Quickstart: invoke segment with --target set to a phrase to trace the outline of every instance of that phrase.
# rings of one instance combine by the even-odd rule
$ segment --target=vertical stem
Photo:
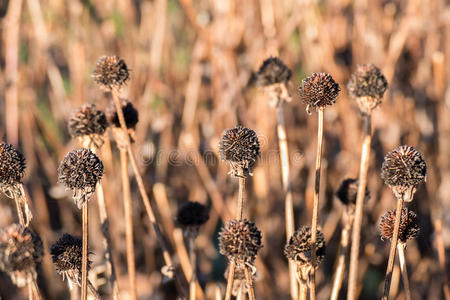
[[[23,213],[20,202],[20,197],[16,192],[12,192],[12,194],[14,198],[15,201],[18,214],[19,221],[22,226],[25,227],[26,227],[26,223],[25,222]]]
[[[30,300],[34,300],[34,295],[33,290],[32,283],[30,280],[27,285],[28,295],[28,299]]]
[[[230,262],[229,266],[227,284],[225,298],[225,300],[230,300],[231,298],[232,290],[233,288],[234,276],[236,265],[235,261],[234,260]]]
[[[403,203],[403,196],[399,196],[397,200],[397,206],[396,210],[394,230],[392,239],[391,244],[389,256],[387,270],[386,268],[386,273],[384,289],[382,300],[387,300],[389,295],[390,286],[392,278],[392,273],[395,259],[395,255],[398,239],[399,230],[401,218]]]
[[[35,278],[31,278],[31,280],[29,282],[29,286],[31,286],[31,290],[33,294],[33,299],[38,300],[42,299],[40,294],[38,285]]]
[[[122,182],[123,200],[126,229],[126,236],[127,258],[128,275],[130,287],[130,298],[133,300],[137,299],[136,277],[135,270],[135,256],[134,252],[133,231],[132,206],[131,202],[130,185],[128,174],[128,167],[127,154],[126,150],[120,149],[120,155]]]
[[[189,291],[190,289],[189,298],[191,300],[195,300],[196,298],[196,264],[195,243],[195,239],[192,235],[189,238],[189,251],[190,263],[192,268],[192,272],[191,277],[189,283]]]
[[[277,119],[278,117],[277,131],[280,155],[280,159],[282,175],[283,190],[285,194],[285,212],[286,234],[287,242],[294,233],[294,218],[293,203],[291,187],[289,178],[290,170],[288,148],[286,129],[285,126],[283,105],[284,101],[281,100],[277,108]],[[296,300],[298,293],[298,284],[296,278],[296,266],[294,261],[289,260],[289,268],[290,288],[291,298]]]
[[[248,266],[245,266],[244,269],[245,276],[248,287],[248,295],[249,300],[255,300],[255,295],[254,291],[252,275],[251,274]]]
[[[397,247],[398,253],[403,282],[404,288],[405,290],[406,300],[412,300],[408,276],[406,263],[405,248],[405,244],[401,242],[397,244]]]
[[[357,194],[355,212],[355,216],[352,234],[352,240],[349,271],[348,289],[347,300],[355,300],[357,297],[357,284],[358,260],[360,240],[360,236],[363,212],[363,207],[367,182],[367,173],[369,164],[371,140],[372,136],[371,129],[371,115],[364,115],[364,138],[362,146],[359,180]]]
[[[313,208],[311,241],[312,245],[312,266],[311,271],[310,294],[311,300],[315,300],[315,266],[317,265],[316,260],[316,245],[317,227],[318,221],[319,199],[320,184],[321,162],[322,155],[323,137],[323,108],[319,108],[318,113],[318,124],[317,147],[316,159],[315,172],[315,178],[314,199]]]
[[[91,282],[88,279],[87,284],[89,289],[91,293],[96,300],[101,300],[101,298],[98,292]]]
[[[442,235],[442,219],[443,218],[439,217],[435,220],[434,224],[436,235],[436,248],[437,248],[439,264],[441,269],[443,281],[443,288],[444,296],[446,300],[450,300],[450,291],[448,283],[448,279],[446,266],[445,247],[444,241]]]
[[[243,209],[244,203],[245,185],[245,177],[239,177],[239,187],[237,203],[237,219],[240,220],[243,218]]]
[[[83,207],[82,210],[82,286],[81,291],[82,289],[82,294],[81,299],[83,300],[87,300],[87,273],[88,251],[88,203],[86,202]]]
[[[301,300],[307,300],[307,296],[308,288],[307,283],[303,282],[300,282],[300,288],[299,295],[298,299]]]

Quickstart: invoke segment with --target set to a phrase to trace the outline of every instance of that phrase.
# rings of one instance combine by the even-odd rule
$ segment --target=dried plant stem
[[[189,238],[189,251],[190,263],[192,268],[192,272],[191,277],[189,281],[189,299],[191,300],[195,300],[196,298],[196,264],[195,243],[195,238],[191,236]]]
[[[390,285],[391,284],[393,268],[395,259],[395,255],[398,239],[399,230],[401,218],[402,209],[403,205],[403,196],[397,198],[397,202],[396,215],[393,236],[391,241],[391,245],[385,279],[384,291],[382,299],[387,300],[389,295]]]
[[[82,276],[81,299],[83,300],[87,300],[87,273],[88,251],[88,203],[85,203],[82,209]]]
[[[288,149],[286,129],[284,118],[283,102],[285,102],[281,100],[277,108],[277,118],[278,122],[277,127],[277,131],[280,155],[283,190],[285,194],[285,212],[286,234],[287,242],[290,238],[294,233],[294,217],[292,193],[289,176],[290,172],[289,158]],[[298,294],[298,284],[296,278],[296,266],[294,261],[289,260],[290,291],[292,299],[296,299]]]
[[[27,286],[28,294],[28,299],[30,300],[34,300],[34,295],[33,291],[32,282],[30,282],[32,281],[28,282]]]
[[[32,299],[39,300],[41,299],[41,297],[37,283],[35,278],[32,278],[29,282],[28,286],[31,288],[32,295]]]
[[[439,264],[441,269],[443,281],[443,288],[444,296],[446,300],[450,300],[450,291],[448,281],[447,271],[446,267],[445,246],[442,234],[442,219],[443,218],[439,217],[435,220],[434,224],[436,235],[436,248],[437,248]]]
[[[362,147],[359,179],[359,183],[357,193],[355,212],[355,216],[353,225],[351,250],[349,272],[348,287],[347,300],[355,300],[357,297],[357,284],[358,260],[360,240],[360,236],[363,212],[363,207],[367,182],[367,173],[369,164],[371,140],[372,136],[371,127],[371,115],[364,115],[364,137]]]
[[[317,226],[318,222],[319,200],[320,182],[321,164],[323,140],[323,115],[324,113],[323,108],[319,108],[318,113],[318,124],[317,147],[316,159],[315,172],[315,177],[314,198],[313,208],[311,241],[312,245],[312,263],[313,267],[311,269],[310,295],[310,300],[315,300],[315,267],[317,264],[316,252],[316,248]]]
[[[404,288],[405,290],[406,300],[412,300],[408,276],[406,263],[405,248],[405,244],[401,242],[397,244],[398,255],[399,257],[400,266],[402,277]]]
[[[123,197],[123,201],[126,229],[126,244],[128,275],[130,287],[130,299],[136,300],[137,298],[136,276],[135,267],[135,256],[134,252],[133,231],[132,206],[131,202],[130,185],[128,174],[128,168],[127,153],[125,149],[120,149],[120,155],[122,186]]]
[[[248,296],[249,300],[255,300],[255,295],[254,291],[252,275],[250,271],[248,266],[245,266],[244,269],[245,276],[248,288]]]
[[[89,289],[91,293],[96,300],[101,300],[101,298],[98,292],[92,283],[88,280],[87,283]]]
[[[245,177],[239,177],[239,188],[238,192],[237,211],[236,218],[240,221],[243,217],[244,196],[245,192]]]
[[[225,300],[230,300],[233,288],[234,276],[235,272],[236,264],[234,260],[232,260],[229,265],[227,283],[226,292],[225,296]]]
[[[15,201],[16,206],[18,214],[19,221],[22,226],[25,227],[26,227],[26,225],[23,213],[21,206],[20,196],[18,195],[16,194],[18,193],[13,192],[13,197]]]

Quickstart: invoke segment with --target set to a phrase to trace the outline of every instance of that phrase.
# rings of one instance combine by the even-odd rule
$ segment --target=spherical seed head
[[[291,70],[277,57],[271,57],[266,59],[260,67],[256,75],[256,83],[260,86],[267,86],[278,83],[283,83],[287,82],[290,78],[292,74]]]
[[[71,115],[69,120],[68,125],[69,132],[72,137],[79,137],[95,135],[102,135],[105,131],[107,126],[107,122],[105,114],[101,110],[97,110],[95,104],[86,104],[74,111]]]
[[[126,64],[124,60],[119,57],[114,55],[104,56],[100,57],[96,64],[96,66],[92,76],[97,84],[99,84],[102,89],[108,91],[119,88],[125,84],[130,79],[129,71]]]
[[[341,202],[345,205],[354,205],[356,204],[357,192],[359,183],[358,179],[347,178],[342,182],[340,187],[336,193],[336,195]],[[369,200],[370,198],[370,193],[366,186],[364,200],[365,202]]]
[[[381,170],[381,177],[387,185],[391,187],[395,195],[399,197],[408,190],[412,190],[419,184],[426,180],[426,175],[427,169],[425,161],[421,153],[412,147],[404,145],[393,150],[386,155],[383,162]]]
[[[262,236],[261,231],[257,228],[255,224],[245,219],[242,220],[232,220],[226,223],[219,234],[219,246],[221,254],[227,256],[228,259],[234,261],[239,265],[247,263],[252,264],[262,246]]]
[[[135,129],[136,125],[137,124],[139,119],[138,116],[138,112],[132,104],[131,102],[127,101],[123,103],[122,104],[122,110],[127,128],[131,129]],[[121,127],[118,116],[118,115],[114,105],[108,112],[108,119],[109,123],[116,127],[120,128]]]
[[[301,85],[299,88],[299,94],[300,98],[307,106],[307,112],[311,108],[324,108],[327,106],[333,105],[336,101],[338,94],[340,90],[339,84],[335,82],[331,75],[326,73],[313,73],[312,75],[304,79],[303,80]]]
[[[0,234],[0,269],[8,273],[15,284],[19,286],[24,286],[31,275],[34,279],[36,276],[36,270],[37,264],[41,261],[43,254],[43,248],[41,238],[29,229],[17,224],[12,224],[4,229]]]
[[[178,210],[177,217],[177,222],[181,225],[187,227],[195,227],[200,226],[207,222],[209,218],[209,210],[206,206],[202,204],[197,202],[193,202],[189,201],[180,206]]]
[[[73,197],[75,202],[80,210],[90,198],[95,191],[96,184],[99,182],[103,174],[103,165],[100,159],[89,149],[82,148],[68,153],[61,162],[58,168],[58,182],[63,183],[65,186],[73,191]]]
[[[258,138],[254,131],[244,127],[238,126],[234,128],[226,130],[222,136],[219,146],[219,153],[222,160],[227,161],[231,167],[230,175],[238,177],[247,177],[248,175],[252,175],[253,168],[256,160],[260,153],[260,146]]]
[[[63,277],[67,277],[70,281],[74,282],[79,285],[81,284],[82,264],[82,239],[78,237],[73,236],[69,234],[65,234],[51,246],[50,253],[52,257],[52,260],[58,273]],[[88,269],[89,271],[92,262],[88,260]]]
[[[20,184],[23,178],[26,166],[25,159],[23,155],[11,145],[4,143],[0,143],[0,189],[4,186],[9,186],[13,185]]]
[[[408,208],[403,208],[400,222],[399,233],[398,238],[400,242],[404,243],[408,240],[417,237],[420,231],[417,219],[416,213],[407,209]],[[379,228],[382,240],[392,239],[395,226],[396,210],[392,210],[385,213],[381,218]]]
[[[295,231],[293,235],[285,246],[284,253],[288,259],[293,260],[301,265],[312,265],[312,255],[311,251],[312,247],[311,237],[312,231],[309,226],[302,226],[299,230]],[[316,253],[317,263],[316,267],[323,261],[325,254],[325,244],[324,237],[323,233],[317,230],[316,241]]]

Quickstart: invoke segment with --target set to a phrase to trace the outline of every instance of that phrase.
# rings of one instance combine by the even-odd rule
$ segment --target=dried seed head
[[[426,180],[426,175],[427,169],[425,161],[423,158],[422,154],[412,147],[404,145],[393,150],[386,155],[383,162],[381,170],[381,177],[387,185],[389,185],[393,191],[396,197],[402,197],[406,200],[411,200],[412,197],[405,197],[406,192],[414,193],[416,186]]]
[[[114,89],[118,89],[124,85],[130,79],[129,71],[126,64],[124,60],[117,56],[113,55],[109,56],[104,56],[100,57],[96,64],[96,66],[92,76],[95,82],[100,85],[101,88],[107,91]]]
[[[324,73],[313,73],[312,75],[304,79],[303,80],[299,89],[299,94],[300,98],[307,106],[306,111],[307,109],[308,113],[310,108],[324,108],[327,106],[333,105],[336,101],[340,88],[338,84],[334,80],[330,74]]]
[[[191,202],[189,201],[180,206],[178,210],[177,217],[177,222],[181,225],[185,227],[197,227],[202,225],[208,221],[209,217],[209,209],[204,205],[200,203],[196,202]]]
[[[96,185],[100,180],[103,174],[103,165],[100,159],[89,149],[82,148],[68,153],[61,162],[58,168],[58,182],[65,184],[65,186],[73,191],[73,197],[75,202],[80,209],[85,205],[95,191]]]
[[[0,145],[0,188],[20,184],[23,178],[26,165],[24,156],[10,144],[2,143]]]
[[[400,222],[399,233],[398,238],[400,242],[405,243],[408,239],[412,239],[418,236],[420,229],[417,220],[417,216],[413,211],[409,211],[407,208],[403,208]],[[391,240],[393,236],[393,233],[395,225],[396,210],[390,210],[384,214],[381,218],[379,228],[382,240]]]
[[[128,101],[124,101],[121,105],[122,105],[122,110],[125,120],[126,125],[128,129],[135,129],[136,125],[138,122],[138,112],[132,104],[132,103]],[[109,109],[108,114],[108,119],[109,123],[116,127],[120,128],[121,127],[118,116],[118,115],[114,105]]]
[[[260,153],[260,146],[258,138],[254,131],[244,127],[238,126],[234,128],[226,130],[222,136],[219,146],[219,153],[222,160],[227,161],[231,167],[230,175],[238,177],[247,177],[248,175],[252,175],[253,168],[256,160]]]
[[[288,81],[291,77],[292,73],[286,65],[277,57],[270,57],[263,62],[256,75],[256,83],[260,86],[266,86],[278,83],[284,83]]]
[[[336,193],[336,195],[341,202],[345,205],[355,205],[356,203],[357,192],[359,183],[358,179],[354,179],[348,178],[342,182],[340,187]],[[365,192],[365,196],[364,200],[365,202],[369,200],[370,198],[370,194],[366,186]]]
[[[31,278],[36,278],[36,270],[37,264],[41,261],[43,254],[43,249],[42,242],[39,236],[28,228],[25,228],[17,224],[12,224],[4,229],[0,234],[0,269],[9,274],[13,282],[20,287],[25,286]]]
[[[97,110],[95,104],[85,104],[73,112],[70,117],[68,124],[69,132],[73,138],[82,136],[99,135],[103,135],[106,129],[107,125],[106,116],[101,110]]]
[[[311,234],[312,232],[310,226],[302,226],[299,230],[295,231],[293,235],[285,246],[284,253],[287,258],[296,262],[301,265],[312,265],[312,257],[311,248],[312,250]],[[324,237],[323,233],[317,230],[316,241],[316,253],[317,263],[316,267],[321,263],[324,258],[325,254],[325,244]]]
[[[52,260],[58,273],[64,278],[67,277],[70,284],[75,283],[81,286],[82,264],[82,239],[78,237],[73,236],[69,234],[65,234],[51,246],[50,253],[52,257]],[[92,263],[88,259],[88,272]]]
[[[370,114],[374,108],[375,108],[381,103],[384,93],[388,86],[387,80],[382,73],[379,68],[372,64],[358,65],[356,70],[352,75],[347,87],[350,96],[356,100],[362,113],[366,114]]]
[[[248,263],[252,264],[262,246],[262,236],[261,231],[257,228],[255,224],[245,219],[243,220],[232,220],[226,223],[219,234],[219,246],[221,254],[227,256],[228,259],[234,261],[239,265]]]

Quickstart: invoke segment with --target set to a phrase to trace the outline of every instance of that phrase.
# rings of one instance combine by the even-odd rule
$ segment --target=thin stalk
[[[248,266],[245,266],[244,269],[245,276],[248,287],[248,296],[249,300],[255,300],[255,295],[254,291],[253,282],[252,276]]]
[[[88,252],[88,203],[86,202],[83,207],[82,210],[82,281],[81,294],[82,292],[81,299],[83,300],[87,300],[87,274]]]
[[[283,105],[284,101],[281,101],[277,107],[277,118],[278,122],[277,127],[277,132],[280,154],[280,159],[282,175],[282,180],[283,190],[285,194],[285,212],[286,234],[287,242],[294,233],[294,218],[293,203],[291,187],[289,178],[290,170],[288,148],[286,129],[285,125]],[[289,268],[290,288],[291,298],[296,300],[298,293],[298,284],[296,278],[296,266],[294,261],[289,260]]]
[[[31,279],[28,285],[31,286],[31,291],[33,295],[33,299],[40,300],[41,298],[41,297],[37,283],[35,278],[31,278]]]
[[[310,295],[310,300],[315,300],[315,268],[317,259],[316,256],[316,246],[317,226],[318,222],[319,200],[320,183],[321,163],[322,157],[323,135],[323,108],[319,108],[318,113],[318,124],[317,147],[315,173],[314,203],[313,203],[312,230],[311,238],[312,248],[312,263],[313,267],[311,269]]]
[[[225,300],[230,300],[231,298],[232,291],[233,287],[234,277],[236,265],[235,261],[234,260],[230,262],[228,272],[227,285],[226,289]]]
[[[22,226],[25,227],[26,227],[26,225],[23,213],[20,202],[20,197],[16,192],[12,192],[13,197],[15,201],[18,214],[19,221]]]
[[[397,245],[398,254],[399,258],[400,266],[404,288],[405,290],[406,300],[410,300],[412,299],[411,294],[408,276],[406,262],[405,248],[405,244],[401,242]]]
[[[87,283],[89,289],[91,293],[96,300],[101,300],[101,298],[98,292],[92,283],[88,280]]]
[[[308,287],[306,283],[302,283],[301,281],[300,286],[298,299],[301,300],[307,300],[307,297]]]
[[[245,177],[239,177],[239,189],[238,193],[237,210],[237,219],[240,220],[243,218],[243,209],[244,203],[245,185]]]
[[[399,230],[401,218],[402,209],[403,205],[403,196],[399,196],[397,200],[396,215],[393,235],[391,243],[390,251],[389,255],[388,264],[386,271],[384,290],[382,300],[387,300],[389,295],[390,286],[392,278],[392,273],[395,259],[395,255],[398,239]]]
[[[190,263],[192,268],[192,272],[191,277],[189,283],[189,291],[190,289],[189,298],[191,300],[195,300],[196,298],[196,264],[195,243],[195,239],[192,235],[189,238],[189,251]]]
[[[133,300],[137,299],[136,275],[135,268],[135,257],[133,237],[133,228],[132,209],[130,189],[130,184],[128,174],[128,167],[127,154],[126,150],[120,149],[120,155],[122,182],[123,200],[126,229],[127,264],[128,270],[128,275],[130,287],[130,298]]]
[[[357,193],[355,212],[355,217],[353,225],[351,250],[349,272],[347,300],[355,300],[357,297],[357,284],[358,260],[360,240],[360,236],[363,212],[363,207],[367,182],[367,173],[369,164],[371,140],[372,136],[371,125],[371,115],[364,115],[364,138],[362,146],[360,167],[359,182]]]
[[[31,281],[29,281],[27,285],[28,297],[29,300],[34,300],[34,296],[33,289]]]

